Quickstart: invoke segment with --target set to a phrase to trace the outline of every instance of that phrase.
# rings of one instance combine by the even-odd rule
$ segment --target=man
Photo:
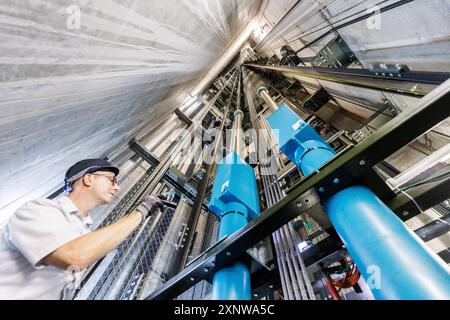
[[[75,281],[81,277],[83,270],[115,248],[146,218],[158,208],[162,208],[162,203],[157,196],[147,196],[137,208],[116,222],[92,232],[88,229],[92,221],[89,212],[99,205],[110,203],[119,190],[116,178],[119,172],[118,168],[111,165],[108,161],[100,159],[86,159],[75,164],[66,172],[65,189],[70,193],[55,200],[39,199],[27,202],[18,209],[1,231],[0,246],[0,299],[60,299],[69,298]]]

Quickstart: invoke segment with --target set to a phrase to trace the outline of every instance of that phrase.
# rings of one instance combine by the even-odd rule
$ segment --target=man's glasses
[[[101,174],[95,173],[89,173],[92,175],[102,176],[108,178],[113,184],[114,185],[118,185],[117,177],[115,176],[113,177]]]

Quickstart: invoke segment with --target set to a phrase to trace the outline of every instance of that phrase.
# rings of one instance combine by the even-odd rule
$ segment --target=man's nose
[[[120,187],[118,183],[115,183],[113,186],[113,190],[119,191],[120,189]]]

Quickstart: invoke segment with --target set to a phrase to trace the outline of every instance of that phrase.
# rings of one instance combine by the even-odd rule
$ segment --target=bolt
[[[269,289],[273,289],[274,287],[275,286],[271,284],[267,287],[269,287]]]
[[[365,160],[360,160],[359,162],[359,166],[360,165],[362,166],[366,164]]]
[[[324,192],[325,190],[325,188],[324,187],[320,187],[319,190],[319,192]]]
[[[258,297],[258,294],[256,293],[253,294],[254,297]]]
[[[206,267],[202,270],[206,273],[209,272],[209,268],[207,267]]]
[[[332,181],[336,184],[337,184],[341,181],[337,178],[336,178]]]
[[[191,281],[195,281],[195,277],[191,277],[190,280]]]
[[[298,204],[295,204],[299,207],[302,207],[302,204],[300,200],[299,202],[296,203]]]
[[[409,214],[409,212],[407,211],[403,211],[402,214],[404,216],[408,216]]]
[[[231,252],[227,252],[226,254],[227,256],[231,256]]]

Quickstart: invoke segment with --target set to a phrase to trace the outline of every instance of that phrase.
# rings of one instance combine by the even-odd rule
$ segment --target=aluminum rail
[[[376,76],[367,70],[355,69],[345,69],[317,68],[293,66],[271,66],[252,64],[246,64],[246,66],[252,69],[281,72],[293,76],[300,76],[349,85],[410,96],[417,97],[422,97],[432,91],[436,86],[441,84],[450,77],[450,73],[436,72],[407,72],[404,78],[384,76]]]

